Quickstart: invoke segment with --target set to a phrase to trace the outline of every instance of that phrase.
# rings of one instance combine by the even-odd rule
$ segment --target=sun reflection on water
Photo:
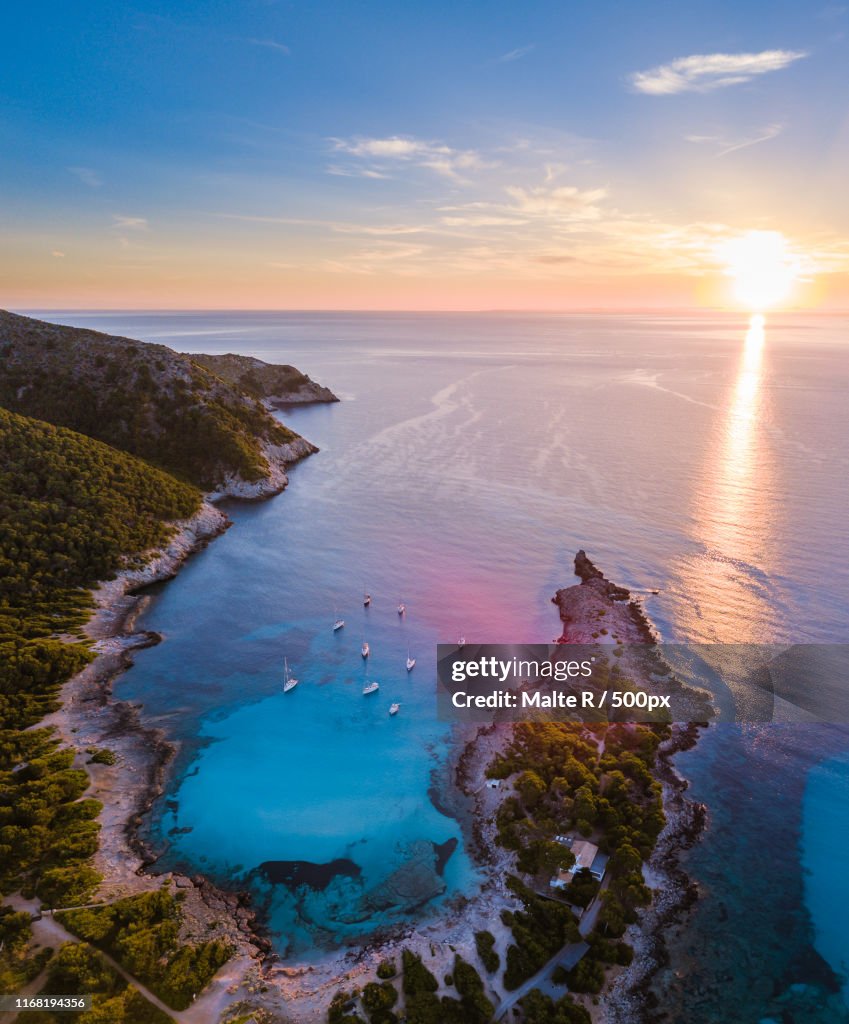
[[[759,314],[751,316],[730,396],[711,437],[703,471],[694,491],[693,532],[699,551],[685,558],[679,567],[683,594],[687,594],[682,631],[694,639],[732,643],[768,640],[768,624],[773,617],[767,588],[771,562],[773,508],[772,493],[773,468],[765,429],[767,417],[763,387],[763,364],[766,335],[766,318]]]

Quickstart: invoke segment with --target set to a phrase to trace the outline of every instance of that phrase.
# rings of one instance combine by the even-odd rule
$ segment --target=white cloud
[[[57,250],[53,250],[50,255],[55,258],[65,258],[65,253],[61,251]]]
[[[249,38],[245,40],[249,44],[260,47],[272,49],[288,57],[291,53],[290,47],[273,39]]]
[[[437,147],[431,144],[411,138],[395,136],[386,138],[373,138],[357,139],[352,141],[334,140],[336,148],[356,156],[362,156],[398,159],[408,159],[419,154],[436,150],[443,152],[449,152],[448,147]]]
[[[511,185],[506,190],[514,204],[512,208],[521,213],[536,216],[544,216],[556,219],[579,220],[596,220],[602,215],[599,203],[608,195],[605,188],[581,190],[574,186],[561,186],[553,188],[540,187],[528,189]]]
[[[113,214],[113,228],[133,230],[148,230],[148,222],[146,218]]]
[[[534,44],[529,44],[524,46],[514,49],[496,58],[496,63],[508,63],[520,59],[530,53],[534,48]]]
[[[382,138],[368,138],[358,137],[350,140],[330,139],[335,150],[354,157],[378,162],[378,167],[372,166],[360,173],[370,177],[387,176],[380,165],[381,161],[393,163],[406,162],[428,169],[441,176],[460,182],[466,181],[462,173],[494,165],[486,163],[474,150],[457,150],[443,143],[423,140],[408,136],[391,136]],[[340,173],[340,169],[334,167],[333,173]]]
[[[73,166],[67,168],[68,172],[78,178],[78,180],[89,187],[96,188],[102,185],[102,180],[99,174],[94,170],[90,168],[82,166]]]
[[[696,135],[688,135],[684,137],[686,141],[697,144],[706,144],[714,146],[717,150],[715,156],[719,158],[736,151],[774,139],[782,133],[783,125],[776,123],[765,126],[754,135],[734,140],[722,136]]]
[[[671,95],[687,91],[706,92],[719,88],[747,82],[759,75],[782,69],[807,56],[805,51],[768,50],[756,53],[694,55],[676,59],[669,63],[632,74],[631,82],[636,91],[651,95]]]

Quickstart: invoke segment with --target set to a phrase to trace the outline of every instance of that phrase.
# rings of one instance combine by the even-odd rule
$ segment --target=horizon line
[[[13,307],[0,307],[23,316],[39,313],[81,313],[104,314],[132,313],[183,314],[193,313],[346,314],[448,315],[601,315],[672,314],[718,314],[743,317],[762,315],[768,317],[798,314],[815,315],[849,315],[849,307],[831,309],[798,307],[757,312],[718,306],[685,306],[605,307],[601,306],[558,308],[505,308],[489,307],[456,309],[315,307],[274,307],[206,306],[160,307],[40,306]]]

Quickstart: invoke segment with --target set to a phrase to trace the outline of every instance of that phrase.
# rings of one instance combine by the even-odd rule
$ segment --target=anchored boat
[[[298,680],[292,677],[289,668],[287,658],[284,658],[284,677],[283,692],[285,693],[290,691],[298,685]]]

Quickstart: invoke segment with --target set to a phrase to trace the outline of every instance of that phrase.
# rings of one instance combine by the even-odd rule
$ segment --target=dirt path
[[[181,1011],[172,1009],[145,985],[123,968],[115,959],[102,949],[97,950],[106,963],[142,994],[146,999],[178,1024],[214,1024],[226,1008],[236,997],[227,992],[228,987],[241,981],[250,961],[248,956],[235,956],[218,971],[199,997],[186,1009]],[[50,912],[46,912],[38,919],[31,920],[32,936],[42,946],[56,949],[64,943],[82,941],[69,931]],[[15,893],[4,901],[16,911],[22,911],[32,914],[37,912],[40,905],[38,900],[27,900]],[[45,971],[27,986],[27,994],[36,994],[45,980]]]

